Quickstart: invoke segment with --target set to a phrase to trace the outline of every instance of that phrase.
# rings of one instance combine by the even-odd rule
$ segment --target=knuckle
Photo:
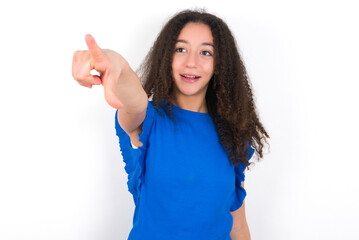
[[[77,61],[80,54],[80,51],[75,51],[73,55],[73,62]]]
[[[75,69],[73,69],[72,74],[73,78],[77,81],[80,80],[80,77],[78,73]]]
[[[76,80],[77,79],[76,74],[74,69],[72,69],[72,77]]]

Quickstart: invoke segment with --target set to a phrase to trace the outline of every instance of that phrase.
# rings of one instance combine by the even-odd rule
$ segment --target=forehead
[[[213,38],[211,30],[209,26],[203,23],[196,23],[190,22],[185,25],[181,31],[179,35],[177,40],[183,40],[189,43],[202,43],[204,42],[213,44]]]

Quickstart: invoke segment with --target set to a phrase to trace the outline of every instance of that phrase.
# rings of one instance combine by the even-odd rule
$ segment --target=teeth
[[[183,75],[184,77],[192,79],[198,78],[195,76]]]

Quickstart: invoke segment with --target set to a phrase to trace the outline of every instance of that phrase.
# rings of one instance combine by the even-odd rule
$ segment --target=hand
[[[105,98],[109,105],[117,109],[122,108],[122,103],[116,95],[116,88],[121,72],[129,67],[125,59],[119,54],[111,50],[104,50],[99,47],[93,37],[89,34],[86,34],[85,40],[89,50],[81,51],[76,51],[73,56],[72,67],[72,77],[81,85],[90,88],[94,85],[103,85],[104,89]],[[94,69],[100,73],[100,76],[92,75],[90,71]]]

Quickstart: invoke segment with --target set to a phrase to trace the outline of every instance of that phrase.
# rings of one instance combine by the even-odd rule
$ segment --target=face
[[[209,26],[202,23],[188,23],[181,31],[178,37],[175,47],[172,64],[172,72],[175,83],[175,96],[177,97],[196,96],[204,98],[208,87],[208,84],[214,72],[214,52],[213,37]]]

